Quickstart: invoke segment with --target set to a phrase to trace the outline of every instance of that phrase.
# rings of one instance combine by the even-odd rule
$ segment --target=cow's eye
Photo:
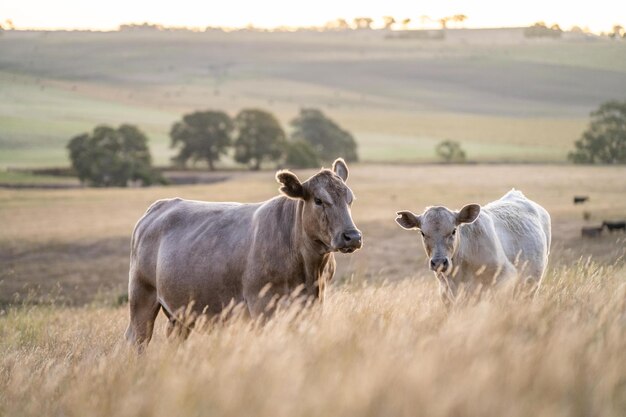
[[[451,234],[453,237],[456,233],[456,229],[453,229],[452,233]]]
[[[322,200],[318,198],[314,198],[314,201],[316,205],[321,206],[323,204]]]
[[[422,237],[426,237],[426,236],[423,231],[420,231],[420,232],[422,236]]]

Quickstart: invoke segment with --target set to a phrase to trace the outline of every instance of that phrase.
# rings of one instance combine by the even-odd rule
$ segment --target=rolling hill
[[[149,134],[157,163],[167,164],[173,152],[169,148],[168,132],[171,125],[185,111],[211,108],[224,109],[233,114],[245,107],[261,107],[275,112],[286,128],[301,107],[318,107],[356,135],[363,161],[426,161],[434,159],[434,144],[443,139],[459,140],[473,161],[561,161],[586,125],[589,112],[607,99],[622,99],[626,88],[626,43],[567,36],[560,40],[525,40],[520,29],[490,30],[448,30],[444,41],[401,39],[385,31],[265,33],[255,32],[28,32],[8,31],[0,36],[0,166],[67,165],[64,145],[70,137],[101,123],[118,124],[124,122],[137,124]]]

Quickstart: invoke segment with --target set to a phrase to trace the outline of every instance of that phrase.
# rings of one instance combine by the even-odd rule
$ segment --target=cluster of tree
[[[371,30],[374,23],[374,19],[370,17],[357,17],[353,19],[352,25],[345,19],[339,18],[327,23],[325,27],[326,30],[349,30],[353,29],[358,30]],[[426,15],[422,15],[419,19],[422,25],[428,24],[430,22],[436,22],[445,30],[450,22],[463,23],[468,17],[463,14],[455,14],[457,15],[447,16],[439,18],[432,18]],[[383,29],[390,30],[400,24],[402,29],[406,30],[414,19],[408,18],[397,19],[392,16],[382,16]]]
[[[626,164],[626,101],[610,101],[603,104],[595,111],[591,113],[591,120],[589,126],[580,139],[575,142],[575,149],[568,154],[568,158],[575,163],[596,164],[594,163],[613,164]]]
[[[549,27],[543,22],[537,22],[531,26],[524,29],[524,36],[530,38],[538,38],[543,37],[556,38],[560,38],[562,34],[562,30],[558,24],[554,24]]]
[[[274,115],[261,109],[243,109],[233,119],[223,111],[199,111],[184,115],[181,121],[175,122],[170,131],[172,148],[178,148],[178,154],[172,159],[177,166],[184,166],[189,162],[206,161],[210,170],[215,170],[215,164],[223,156],[231,154],[236,162],[247,165],[250,169],[257,170],[267,161],[298,168],[318,167],[322,162],[329,162],[340,156],[349,161],[358,161],[357,145],[352,135],[317,109],[302,109],[299,115],[291,121],[292,133],[288,136]],[[67,145],[72,166],[82,183],[97,187],[117,186],[124,187],[133,182],[148,185],[165,182],[160,173],[153,169],[147,136],[134,126],[125,124],[116,129],[105,125],[98,126],[90,133],[85,133],[72,138]]]
[[[103,125],[98,126],[90,133],[85,133],[72,138],[67,145],[72,166],[81,181],[91,186],[100,187],[114,186],[125,187],[132,181],[136,181],[144,185],[150,185],[154,183],[163,183],[164,181],[160,174],[153,169],[151,164],[152,160],[148,146],[148,138],[135,126],[125,124],[116,129]]]
[[[160,24],[155,24],[147,22],[142,23],[134,23],[122,24],[118,27],[118,31],[123,32],[141,32],[145,33],[162,32],[192,32],[196,33],[204,31],[206,32],[211,31],[212,28],[209,27],[205,28],[196,27],[178,26],[167,26]]]
[[[462,24],[468,17],[463,14],[455,14],[455,15],[433,18],[426,15],[419,16],[419,18],[413,19],[409,17],[401,18],[396,18],[392,16],[384,16],[378,21],[382,26],[375,23],[377,19],[365,16],[357,17],[349,21],[343,18],[338,18],[328,22],[322,27],[302,27],[280,26],[272,29],[258,28],[249,23],[245,28],[235,29],[240,31],[251,32],[286,31],[291,32],[295,30],[300,31],[337,31],[360,30],[371,30],[375,27],[382,27],[383,30],[391,30],[399,27],[404,30],[408,29],[410,24],[415,21],[419,21],[423,26],[432,23],[437,23],[442,29],[446,29],[450,22]],[[206,28],[188,27],[173,27],[145,22],[143,23],[129,23],[120,25],[118,30],[122,32],[178,32],[182,31],[193,32],[223,32],[225,28],[208,26]]]
[[[591,113],[590,124],[579,140],[574,143],[574,150],[568,153],[568,159],[574,163],[585,164],[626,164],[626,101],[619,101],[613,100],[604,103],[596,110]],[[439,158],[447,163],[460,163],[466,161],[466,154],[459,143],[455,141],[445,140],[436,146],[435,151]]]
[[[214,169],[216,162],[229,153],[230,149],[234,150],[233,157],[236,162],[247,165],[250,169],[258,170],[264,162],[282,163],[294,167],[314,167],[325,161],[331,161],[340,156],[349,161],[358,161],[357,145],[352,135],[316,109],[302,109],[297,117],[291,121],[292,134],[288,137],[280,123],[272,113],[258,109],[243,109],[232,120],[229,115],[221,111],[200,111],[184,115],[181,121],[175,123],[170,131],[171,147],[180,149],[173,159],[178,166],[184,166],[189,162],[206,161],[210,170]]]
[[[121,32],[153,32],[166,30],[164,26],[159,24],[153,24],[146,22],[142,23],[137,23],[121,24],[118,29]]]

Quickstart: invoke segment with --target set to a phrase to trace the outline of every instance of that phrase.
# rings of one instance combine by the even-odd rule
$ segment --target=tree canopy
[[[232,143],[231,136],[233,129],[233,123],[230,117],[225,113],[221,111],[200,111],[184,115],[182,121],[176,122],[172,127],[170,133],[172,147],[180,146],[179,154],[172,159],[179,164],[185,165],[190,158],[194,163],[200,160],[205,160],[209,166],[210,170],[214,170],[214,163],[220,159],[220,156],[226,154]]]
[[[575,149],[568,154],[568,158],[575,163],[587,163],[622,164],[626,163],[626,101],[610,101],[603,104],[595,111],[591,113],[591,120],[589,126],[580,139],[575,142]]]
[[[287,148],[286,163],[287,166],[295,168],[312,168],[319,167],[321,163],[318,154],[309,142],[302,140],[296,140],[289,143]]]
[[[283,157],[286,146],[286,135],[280,124],[273,114],[259,109],[244,109],[235,117],[234,122],[237,132],[237,137],[235,141],[235,160],[240,163],[249,164],[252,170],[259,170],[263,161],[278,161]]]
[[[439,143],[436,147],[436,151],[437,155],[447,163],[458,162],[464,162],[466,159],[466,155],[464,150],[463,150],[458,142],[449,140],[447,140]]]
[[[71,162],[81,181],[90,185],[99,187],[114,186],[126,187],[129,181],[141,181],[145,186],[161,180],[160,176],[151,169],[151,156],[147,145],[148,139],[136,126],[124,124],[117,129],[103,125],[98,126],[90,133],[85,133],[72,138],[67,145]]]
[[[294,129],[292,136],[293,141],[301,140],[308,141],[317,152],[322,160],[326,162],[334,160],[338,157],[343,157],[346,161],[351,162],[358,161],[357,144],[351,133],[343,129],[336,123],[332,120],[328,118],[318,109],[302,109],[297,117],[291,121],[291,125]]]

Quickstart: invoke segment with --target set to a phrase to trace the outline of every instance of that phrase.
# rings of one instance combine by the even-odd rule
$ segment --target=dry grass
[[[127,307],[110,306],[124,290],[128,265],[128,237],[135,221],[154,199],[175,196],[198,199],[258,201],[276,194],[273,173],[235,174],[231,181],[201,186],[139,189],[83,190],[0,190],[0,301],[6,302],[31,292],[34,298],[25,301],[54,300],[55,304],[0,306],[0,416],[121,416],[318,416],[625,416],[626,407],[626,240],[622,234],[587,240],[579,238],[583,210],[591,210],[594,222],[626,213],[626,170],[622,167],[519,166],[364,166],[353,166],[349,182],[357,195],[353,215],[365,236],[365,248],[351,256],[338,256],[339,272],[323,307],[283,312],[265,326],[239,319],[215,325],[178,346],[164,338],[165,317],[158,317],[156,335],[146,354],[138,358],[121,339],[127,323]],[[554,243],[548,276],[533,302],[492,296],[456,306],[449,314],[442,308],[434,280],[424,266],[423,252],[416,233],[403,232],[393,222],[395,209],[421,210],[427,204],[441,203],[456,207],[471,201],[486,203],[515,186],[550,210],[553,218]],[[584,207],[571,205],[573,194],[588,194],[592,200]]]
[[[344,285],[334,288],[323,308],[284,312],[264,327],[242,320],[212,326],[208,332],[195,334],[181,347],[164,339],[162,317],[155,339],[144,356],[136,357],[121,340],[126,320],[126,308],[50,308],[8,309],[0,320],[0,414],[10,416],[62,415],[67,416],[187,416],[210,415],[241,416],[483,416],[623,416],[626,408],[626,287],[623,264],[608,266],[584,262],[553,270],[534,302],[494,298],[460,306],[445,314],[431,281],[406,280],[393,284]]]

